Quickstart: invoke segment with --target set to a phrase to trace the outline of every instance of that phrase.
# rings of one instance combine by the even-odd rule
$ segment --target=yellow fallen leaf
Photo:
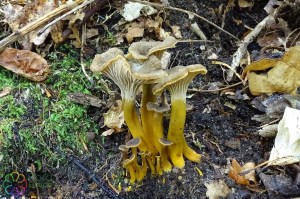
[[[286,93],[293,95],[297,95],[297,90],[300,85],[300,46],[294,46],[289,49],[281,59],[276,60],[264,59],[257,62],[254,62],[246,67],[243,73],[243,77],[247,74],[249,75],[248,78],[250,92],[254,95],[258,95],[262,93],[271,94],[275,92]],[[262,72],[267,69],[271,69],[266,73],[258,74],[251,71],[259,72],[260,71]]]

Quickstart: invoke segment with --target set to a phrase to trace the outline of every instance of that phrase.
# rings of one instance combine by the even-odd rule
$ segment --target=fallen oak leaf
[[[246,170],[248,170],[255,167],[255,164],[251,162],[247,163],[242,167],[240,165],[234,158],[232,161],[232,165],[228,174],[228,176],[232,179],[238,184],[250,186],[254,184],[254,185],[256,184],[255,175],[255,170],[254,170],[250,172],[245,175],[240,175],[240,173]]]
[[[33,81],[37,81],[37,82],[45,80],[47,78],[50,68],[50,67],[45,59],[39,55],[35,53],[28,50],[22,50],[11,48],[7,48],[2,52],[0,54],[0,65],[9,70],[17,74],[29,79]]]
[[[297,95],[297,90],[300,85],[299,77],[300,75],[300,46],[295,46],[290,48],[288,52],[286,52],[282,59],[274,60],[269,60],[265,59],[255,62],[251,64],[246,67],[243,73],[244,77],[248,72],[249,74],[248,80],[250,92],[254,95],[258,95],[262,93],[271,94],[275,92],[288,93],[292,95]],[[265,70],[271,68],[266,74],[257,74],[250,71],[261,71]]]

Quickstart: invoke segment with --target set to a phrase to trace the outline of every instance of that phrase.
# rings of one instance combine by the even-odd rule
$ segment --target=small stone
[[[95,133],[93,132],[87,132],[86,136],[88,140],[89,142],[90,140],[90,142],[94,140],[95,136]]]

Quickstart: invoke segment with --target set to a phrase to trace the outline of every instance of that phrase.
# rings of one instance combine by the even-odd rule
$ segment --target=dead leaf
[[[132,23],[130,27],[127,30],[127,34],[126,32],[125,36],[127,40],[129,44],[130,43],[132,42],[134,38],[141,37],[145,36],[144,35],[144,28],[142,24],[136,23]]]
[[[9,70],[33,81],[41,81],[45,80],[48,75],[49,71],[49,66],[46,60],[39,55],[33,52],[26,50],[20,50],[11,48],[7,48],[2,52],[0,54],[0,65]]]
[[[124,114],[122,108],[122,102],[121,100],[117,100],[115,104],[112,106],[110,108],[107,113],[105,113],[103,114],[104,120],[104,125],[114,130],[114,131],[111,131],[105,132],[105,134],[109,135],[113,133],[115,130],[116,132],[120,132],[123,131],[122,126],[124,123]]]
[[[231,192],[231,191],[227,185],[225,184],[224,180],[220,180],[218,181],[214,181],[207,183],[204,184],[206,187],[207,188],[206,195],[209,199],[213,199],[226,198]]]
[[[136,19],[142,14],[145,16],[153,15],[153,14],[157,13],[157,10],[150,6],[135,2],[130,2],[126,3],[123,10],[122,10],[121,14],[127,22],[128,21],[132,21],[135,19]]]
[[[274,145],[271,152],[269,160],[270,161],[269,165],[286,165],[294,163],[299,162],[300,152],[300,110],[295,109],[287,107],[286,107],[282,120],[279,122],[278,127],[278,131],[276,136]]]
[[[172,31],[172,35],[176,38],[178,39],[182,39],[183,38],[181,32],[180,31],[180,27],[178,26],[171,26]]]
[[[252,171],[247,174],[242,176],[238,174],[241,173],[243,171],[248,170],[255,167],[255,164],[251,162],[247,163],[242,167],[240,165],[234,158],[232,161],[232,165],[228,174],[228,176],[232,179],[238,184],[245,185],[249,186],[254,184],[254,185],[256,184],[255,175],[255,170]]]
[[[300,85],[300,46],[295,46],[291,48],[285,54],[281,60],[276,60],[264,59],[257,62],[254,62],[246,67],[243,73],[243,77],[244,75],[250,72],[248,79],[250,92],[254,95],[258,95],[262,93],[271,94],[275,92],[286,93],[293,95],[297,95],[297,90]],[[263,74],[257,74],[250,71],[261,71],[272,68],[267,73]]]
[[[280,37],[277,33],[278,32],[272,32],[268,34],[267,34],[262,37],[258,37],[257,39],[257,43],[262,47],[269,46],[278,46],[282,45],[283,39],[281,38]]]

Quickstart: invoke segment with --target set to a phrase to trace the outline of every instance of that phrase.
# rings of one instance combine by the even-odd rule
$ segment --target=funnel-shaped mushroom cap
[[[159,140],[160,144],[162,144],[164,146],[169,146],[173,144],[173,142],[165,138],[160,138]]]
[[[136,63],[132,62],[131,65],[131,72],[136,79],[143,80],[144,83],[156,83],[158,79],[163,77],[166,76],[167,76],[167,72],[161,69],[161,63],[159,59],[156,56],[152,55],[151,55],[148,60],[143,63]]]
[[[120,50],[116,48],[111,48],[113,49],[110,49],[106,52],[102,54],[98,55],[96,55],[92,63],[90,68],[92,72],[97,73],[102,73],[106,76],[110,78],[112,80],[119,86],[121,91],[122,99],[127,99],[134,98],[135,95],[140,85],[141,81],[133,77],[130,70],[130,66],[126,59],[122,56],[123,52]]]
[[[135,159],[135,155],[133,154],[132,154],[129,159],[124,160],[123,165],[123,167],[125,167],[131,163],[133,163],[134,159]]]
[[[197,74],[206,74],[207,70],[203,65],[199,64],[194,64],[196,65],[190,65],[185,67],[183,66],[178,66],[171,68],[168,72],[168,76],[160,79],[160,82],[153,87],[153,92],[156,96],[162,93],[164,89],[168,89],[171,93],[172,92],[179,89],[185,92],[186,92],[187,88],[189,84]]]
[[[95,73],[99,73],[100,72],[105,68],[112,62],[116,61],[118,55],[122,56],[124,55],[123,51],[117,48],[110,48],[109,50],[101,54],[97,54],[93,60],[93,61],[90,67],[90,70]]]
[[[159,54],[166,50],[166,49],[173,48],[174,48],[177,42],[177,40],[173,37],[168,37],[162,42],[155,42],[157,41],[151,42],[147,42],[143,41],[132,43],[128,50],[129,51],[129,55],[126,56],[130,59],[131,57],[138,60],[144,60],[149,58],[149,56],[155,53],[156,55],[157,53]],[[159,56],[158,56],[159,58],[161,57]]]
[[[130,140],[125,144],[126,148],[130,148],[137,147],[139,146],[141,142],[141,138],[134,138]]]
[[[121,151],[127,152],[128,151],[128,147],[127,149],[125,145],[120,145],[119,148],[120,152]]]

